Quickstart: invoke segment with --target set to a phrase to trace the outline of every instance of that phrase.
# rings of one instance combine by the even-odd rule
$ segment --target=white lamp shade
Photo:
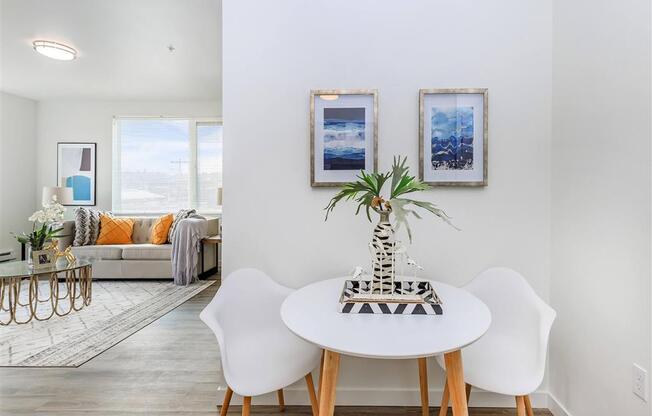
[[[69,205],[73,203],[73,189],[70,187],[43,187],[42,196],[42,205],[46,205],[52,202],[53,198],[56,198],[56,201],[63,205]]]

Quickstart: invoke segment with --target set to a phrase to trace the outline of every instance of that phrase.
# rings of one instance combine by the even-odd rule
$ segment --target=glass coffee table
[[[0,263],[0,325],[6,326],[12,323],[19,324],[26,324],[33,320],[42,321],[49,319],[55,315],[64,316],[74,311],[78,311],[91,304],[92,288],[92,262],[85,259],[78,259],[70,264],[65,261],[60,261],[50,267],[34,270],[26,261],[16,262]],[[39,305],[43,306],[39,311]]]

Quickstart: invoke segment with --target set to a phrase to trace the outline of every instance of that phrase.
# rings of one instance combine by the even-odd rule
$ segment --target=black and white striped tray
[[[346,280],[339,302],[339,312],[343,313],[376,314],[432,315],[443,315],[443,310],[441,301],[431,284],[427,281],[394,281],[394,295],[370,294],[371,281],[359,280]]]

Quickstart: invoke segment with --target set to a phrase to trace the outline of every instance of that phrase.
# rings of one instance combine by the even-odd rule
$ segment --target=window
[[[215,119],[139,118],[115,118],[114,125],[113,191],[113,211],[121,213],[153,213],[174,212],[183,208],[195,208],[204,213],[214,213],[218,211],[219,190],[222,186],[222,123]]]

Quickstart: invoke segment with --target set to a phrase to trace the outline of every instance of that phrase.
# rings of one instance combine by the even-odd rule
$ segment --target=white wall
[[[342,275],[358,264],[367,264],[367,246],[373,226],[362,216],[353,216],[354,206],[342,206],[324,223],[323,209],[336,189],[312,189],[309,184],[309,90],[320,88],[379,88],[379,169],[387,170],[394,154],[406,155],[413,172],[417,172],[418,89],[441,87],[487,87],[489,91],[489,186],[482,189],[436,189],[420,196],[443,206],[464,231],[458,233],[432,218],[413,223],[415,244],[410,252],[424,265],[427,276],[461,286],[487,267],[506,264],[523,272],[543,299],[548,299],[549,249],[549,144],[551,117],[551,2],[509,0],[485,2],[467,0],[398,2],[391,0],[323,0],[306,3],[300,0],[265,2],[249,0],[226,0],[223,4],[225,156],[225,189],[224,232],[227,242],[223,254],[225,274],[246,265],[262,268],[283,284],[296,287],[319,280]],[[408,385],[413,393],[418,379],[415,362],[373,362],[348,358],[343,365],[338,391],[362,388],[378,391],[376,404],[397,396]],[[434,389],[441,388],[439,371],[433,368],[431,382]],[[417,395],[409,393],[409,401],[416,403]]]
[[[29,232],[31,226],[27,219],[36,208],[34,185],[36,178],[36,113],[37,105],[35,101],[2,92],[0,92],[0,249],[7,248],[13,248],[17,257],[20,257],[20,246],[9,232]]]
[[[38,201],[42,186],[56,186],[57,142],[97,142],[97,195],[96,200],[98,209],[111,209],[112,199],[112,123],[115,116],[221,117],[221,103],[217,101],[167,102],[127,101],[123,102],[54,100],[38,102],[38,174],[35,182]],[[69,209],[69,216],[73,209]]]
[[[552,223],[551,300],[559,315],[552,334],[550,374],[550,388],[555,397],[574,416],[626,415],[631,416],[650,416],[652,408],[632,395],[632,363],[636,362],[651,371],[650,245],[651,183],[651,127],[650,2],[645,0],[600,1],[556,0],[554,5],[552,173]]]

